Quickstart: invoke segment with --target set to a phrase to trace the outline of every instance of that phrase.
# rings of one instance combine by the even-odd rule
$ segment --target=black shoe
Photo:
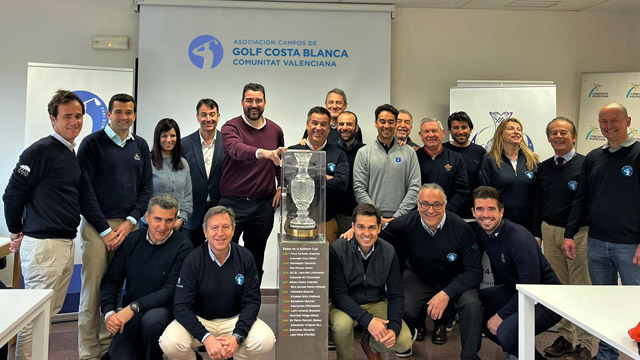
[[[409,349],[403,352],[397,352],[395,353],[398,358],[404,358],[411,357],[412,355],[412,346]],[[415,329],[412,335],[412,344],[417,340],[418,333],[417,329]]]
[[[417,330],[417,334],[416,341],[423,341],[426,337],[426,325],[423,321],[422,323],[418,325]]]
[[[559,336],[552,344],[543,350],[546,355],[550,357],[559,357],[566,354],[573,352],[574,350],[572,343],[568,342],[563,336]]]
[[[440,345],[446,344],[448,338],[446,330],[445,324],[438,324],[434,326],[434,329],[431,337],[431,341],[433,344]]]
[[[203,360],[202,356],[200,355],[198,351],[195,351],[196,360]]]

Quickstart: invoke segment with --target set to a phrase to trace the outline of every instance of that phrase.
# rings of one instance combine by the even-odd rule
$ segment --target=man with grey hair
[[[260,282],[257,269],[251,252],[232,241],[235,229],[235,215],[233,209],[222,206],[215,206],[206,213],[203,222],[203,229],[207,241],[198,247],[186,258],[176,285],[174,304],[175,319],[166,329],[160,338],[159,343],[166,356],[174,360],[190,360],[194,358],[194,349],[203,344],[210,359],[259,359],[273,348],[275,341],[273,332],[266,323],[257,318],[261,303]]]
[[[411,113],[407,110],[401,108],[398,112],[396,132],[396,137],[398,140],[403,142],[407,145],[412,146],[414,150],[418,150],[421,146],[415,143],[410,139],[410,135],[412,128],[413,119]]]
[[[479,359],[477,353],[480,349],[483,310],[478,295],[477,289],[482,279],[481,253],[478,249],[471,227],[461,218],[447,209],[447,202],[444,190],[439,184],[429,183],[421,186],[417,202],[418,209],[389,223],[387,227],[380,233],[380,237],[394,245],[404,267],[403,280],[405,299],[404,319],[413,334],[418,325],[425,317],[425,312],[435,321],[432,342],[439,344],[445,343],[447,338],[443,316],[449,303],[453,303],[460,317],[461,359]],[[396,353],[400,357],[410,357],[412,352],[410,348],[406,353]]]
[[[173,317],[172,308],[175,285],[184,260],[193,248],[188,238],[173,229],[179,209],[179,202],[173,195],[162,193],[153,196],[149,201],[145,218],[149,226],[147,230],[139,230],[132,232],[118,249],[104,276],[100,285],[101,310],[105,317],[106,328],[110,333],[115,334],[110,346],[109,355],[111,359],[158,359],[163,356],[157,341]],[[123,308],[118,310],[119,296],[124,282],[126,285],[126,292],[122,299]]]
[[[330,112],[330,129],[327,142],[335,145],[339,141],[340,137],[337,127],[338,127],[338,117],[347,109],[347,95],[342,89],[334,88],[327,93],[325,99],[325,108]],[[357,128],[356,133],[356,138],[358,142],[362,143],[362,134],[360,128]],[[306,128],[302,139],[299,144],[305,146],[308,135]]]
[[[444,148],[442,142],[445,132],[441,124],[438,120],[430,118],[423,118],[420,123],[420,136],[424,144],[423,148],[416,151],[421,173],[421,180],[423,184],[428,183],[437,183],[444,189],[446,196],[450,199],[447,208],[458,215],[462,216],[469,192],[468,180],[465,162],[461,155],[448,149]]]

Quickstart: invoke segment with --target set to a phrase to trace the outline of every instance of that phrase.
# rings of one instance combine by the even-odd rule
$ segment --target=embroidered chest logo
[[[401,163],[402,160],[401,157],[396,157],[395,160],[397,163]]]
[[[447,172],[451,171],[451,170],[453,166],[450,164],[446,164],[444,167]]]
[[[333,172],[335,172],[336,165],[334,163],[331,163],[327,164],[327,167],[328,171]]]
[[[137,153],[135,153],[134,156],[134,160],[140,161],[141,159],[140,155]]]
[[[245,280],[243,275],[241,274],[237,274],[235,278],[235,284],[239,286],[242,286],[244,284],[244,280]]]
[[[457,258],[457,254],[455,253],[449,253],[447,256],[447,260],[450,262],[454,262]]]
[[[183,288],[183,285],[181,283],[181,278],[178,278],[177,282],[176,287]]]
[[[527,171],[526,170],[525,175],[528,179],[534,179],[534,175],[533,172],[529,171]]]
[[[568,188],[572,191],[576,191],[578,187],[578,182],[576,181],[569,181],[568,186]]]
[[[502,263],[506,263],[506,261],[504,253],[501,254],[501,259]]]
[[[17,170],[16,170],[18,174],[24,177],[28,177],[31,171],[30,167],[26,165],[20,165]]]
[[[628,177],[632,176],[633,172],[633,168],[631,166],[627,165],[622,167],[621,171],[624,176]]]

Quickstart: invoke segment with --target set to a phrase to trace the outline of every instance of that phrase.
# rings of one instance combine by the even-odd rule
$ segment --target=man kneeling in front
[[[371,204],[364,203],[356,206],[353,212],[352,225],[356,241],[348,241],[344,239],[338,239],[330,246],[330,295],[332,303],[329,313],[333,338],[336,345],[337,359],[353,359],[353,328],[358,324],[362,325],[361,345],[368,359],[382,359],[381,353],[391,351],[404,352],[411,347],[412,341],[409,329],[402,319],[404,308],[404,298],[399,261],[392,245],[378,238],[381,226],[381,212]]]
[[[174,320],[163,333],[159,341],[161,348],[170,359],[181,360],[193,360],[198,356],[194,349],[201,345],[205,346],[208,356],[212,359],[227,359],[232,357],[237,360],[250,359],[259,359],[273,348],[275,341],[274,333],[267,324],[257,318],[261,303],[260,283],[254,259],[249,251],[231,241],[235,230],[235,216],[232,209],[220,205],[212,208],[204,215],[203,228],[207,242],[196,248],[185,260],[176,286],[174,304]]]

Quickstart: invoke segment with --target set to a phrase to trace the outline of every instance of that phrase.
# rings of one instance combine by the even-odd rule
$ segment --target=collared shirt
[[[576,154],[576,150],[574,149],[573,148],[570,152],[562,156],[563,160],[564,158],[564,163],[566,163],[572,159]],[[554,159],[554,163],[558,164],[557,163],[557,159],[561,156],[559,156],[556,154],[555,153],[553,157]]]
[[[257,127],[251,124],[247,119],[243,113],[241,116],[245,123],[252,128],[260,130],[266,126],[266,118],[262,117],[260,118],[264,120],[263,121],[262,125],[259,127]],[[259,155],[260,148],[258,148],[255,153],[256,159],[259,159],[258,153]]]
[[[392,148],[396,141],[395,137],[392,137],[392,141],[388,147],[387,146],[387,145],[380,141],[379,138],[376,138],[376,141],[382,146],[386,153],[388,153],[391,148]]]
[[[208,146],[199,131],[199,133],[201,142],[201,146],[207,177],[209,177],[212,164],[213,154],[214,156],[215,132],[212,142]],[[210,201],[209,195],[207,200]]]
[[[218,260],[208,244],[207,245],[207,249],[208,247],[209,254],[213,261],[220,267],[222,267],[224,263],[222,263]],[[229,250],[226,257],[225,258],[225,263],[228,258],[229,258],[231,250],[231,246],[229,246]]]
[[[375,243],[374,243],[371,248],[369,252],[365,255],[360,248],[360,246],[357,247],[358,251],[360,254],[363,260],[366,260],[371,256],[375,249]]]
[[[62,136],[55,132],[53,132],[51,136],[58,140],[59,141],[64,145],[71,151],[74,152],[75,144],[76,143],[71,143],[62,137]]]
[[[133,140],[133,136],[130,130],[129,130],[127,135],[125,139],[121,139],[119,135],[115,133],[115,132],[111,127],[109,123],[104,129],[104,130],[107,135],[114,143],[120,147],[124,147],[125,146],[127,141],[129,140]]]
[[[615,147],[610,147],[608,140],[605,145],[603,145],[602,149],[608,149],[609,152],[613,153],[619,150],[623,147],[628,147],[632,145],[637,141],[634,137],[629,137],[623,142]]]
[[[436,230],[435,231],[430,229],[428,225],[426,224],[422,218],[421,216],[420,219],[420,220],[423,227],[431,236],[434,236],[438,230],[442,229],[443,225],[444,226],[446,219],[446,212],[445,212],[441,221],[436,228]]]
[[[166,242],[168,238],[172,235],[173,231],[173,230],[161,241],[157,243],[153,243],[149,236],[149,229],[146,234],[146,240],[152,245],[156,245],[154,246],[160,245]]]
[[[318,151],[323,150],[327,143],[327,140],[325,140],[325,141],[321,146],[316,149],[315,150],[309,141],[306,142],[307,147],[311,150],[316,151]]]

